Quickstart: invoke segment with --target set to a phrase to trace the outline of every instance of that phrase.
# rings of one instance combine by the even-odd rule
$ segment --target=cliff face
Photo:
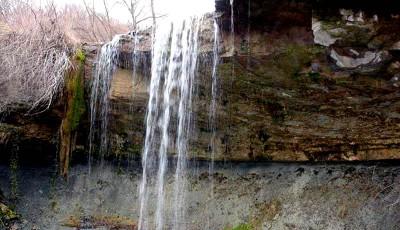
[[[257,2],[251,9],[246,31],[243,19],[236,23],[239,29],[235,35],[235,58],[224,58],[219,70],[222,90],[218,124],[219,149],[217,159],[238,160],[362,160],[399,159],[399,89],[399,56],[398,43],[400,36],[395,31],[399,31],[399,15],[382,15],[378,7],[375,15],[372,9],[366,9],[368,13],[347,9],[337,9],[336,13],[301,3],[281,2],[275,6],[275,13],[256,15]],[[206,156],[205,141],[200,138],[197,145],[200,156]],[[238,18],[244,18],[241,12],[249,12],[245,10],[238,10]],[[263,22],[264,27],[260,26],[260,18],[271,21]],[[231,40],[226,32],[223,40]],[[271,8],[266,9],[274,9],[273,2]]]
[[[190,211],[186,214],[187,229],[196,230],[203,229],[206,222],[211,229],[381,229],[398,229],[399,223],[398,215],[400,208],[396,203],[400,193],[399,166],[369,165],[362,166],[318,164],[308,165],[286,164],[256,164],[246,163],[234,164],[230,162],[215,166],[215,173],[209,175],[208,164],[195,167],[188,174],[187,207]],[[50,179],[48,175],[53,171],[45,168],[24,171],[21,175],[21,180],[25,182],[20,191],[20,201],[17,205],[17,210],[24,220],[19,229],[31,229],[35,226],[41,229],[83,229],[93,225],[100,229],[136,229],[131,226],[136,223],[140,213],[138,187],[141,179],[140,168],[131,167],[130,168],[106,166],[93,166],[91,177],[87,176],[88,168],[84,166],[73,167],[70,172],[71,178],[67,181]],[[0,186],[8,193],[7,169],[0,166]],[[166,202],[171,203],[175,187],[168,182],[165,187],[167,195]],[[210,177],[213,177],[213,200],[210,199]],[[166,215],[173,215],[172,205],[165,208]],[[155,206],[157,198],[155,194],[150,194],[150,200]],[[173,180],[174,175],[167,174],[168,181]]]
[[[61,109],[57,106],[55,108],[42,114],[33,116],[24,115],[24,111],[20,112],[17,111],[4,115],[0,124],[0,161],[7,162],[13,153],[19,153],[19,159],[27,163],[43,164],[54,163],[53,160],[57,152],[58,132],[63,114]]]
[[[234,12],[235,35],[231,35],[231,19],[229,1],[217,1],[218,19],[221,30],[221,61],[218,69],[219,81],[219,93],[217,110],[216,159],[246,161],[261,160],[284,161],[315,161],[400,159],[400,91],[400,37],[399,33],[400,16],[394,13],[397,6],[393,1],[388,2],[392,7],[366,4],[354,5],[343,2],[332,3],[321,1],[312,4],[306,1],[235,1]],[[128,39],[122,40],[119,68],[114,75],[111,86],[110,142],[112,154],[139,156],[143,145],[144,125],[148,97],[150,45],[149,34],[143,33],[140,40],[141,69],[132,82],[132,42]],[[208,114],[211,84],[212,18],[205,19],[201,34],[201,52],[196,99],[195,134],[190,145],[193,157],[208,160],[210,154],[209,145],[212,134],[208,124]],[[50,125],[47,118],[43,124],[31,119],[24,124],[38,124],[45,141],[52,149],[56,145],[50,141],[57,137],[61,114],[54,121],[58,125]],[[87,58],[85,72],[85,96],[89,102],[91,75],[99,47],[85,46],[84,50]],[[88,120],[82,119],[77,138],[79,149],[87,149]],[[17,130],[35,130],[17,124]],[[9,138],[5,132],[0,137],[1,142]],[[15,124],[9,119],[4,119],[8,126]],[[36,140],[40,135],[26,137]],[[36,147],[38,142],[33,141]]]
[[[222,31],[221,54],[221,63],[219,67],[220,95],[218,102],[216,160],[264,160],[285,161],[366,160],[399,159],[400,114],[399,93],[400,67],[398,46],[400,39],[398,33],[399,17],[376,8],[376,15],[370,5],[361,12],[350,9],[341,9],[339,5],[331,6],[336,10],[303,2],[270,2],[266,6],[259,1],[250,1],[250,12],[248,2],[238,2],[234,9],[235,35],[230,34],[230,11],[228,2],[218,1],[217,8],[223,12],[219,20]],[[209,144],[212,134],[208,127],[208,108],[210,101],[210,59],[206,55],[201,60],[199,71],[199,84],[196,102],[196,134],[192,140],[192,148],[193,158],[209,159]],[[140,149],[142,143],[144,114],[146,97],[144,90],[148,87],[143,85],[140,90],[143,103],[133,103],[138,112],[134,113],[136,129],[136,149]],[[119,132],[131,133],[123,129],[132,122],[119,124]],[[210,39],[205,36],[201,40],[207,43]],[[116,110],[113,115],[125,116]],[[114,85],[119,85],[117,73]],[[235,47],[231,46],[233,38]],[[207,31],[206,25],[202,32]]]

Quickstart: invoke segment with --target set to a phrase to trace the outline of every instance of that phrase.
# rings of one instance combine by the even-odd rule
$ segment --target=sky
[[[155,6],[157,14],[165,14],[177,17],[197,14],[200,13],[212,12],[215,8],[215,0],[155,0]],[[120,5],[120,0],[106,0],[109,4],[110,13],[111,17],[112,17],[123,23],[129,22],[130,18],[128,10],[121,4]],[[85,0],[90,6],[94,3],[96,11],[104,13],[103,0]],[[54,0],[55,3],[61,7],[67,4],[72,4],[83,5],[83,0]],[[149,17],[151,14],[150,7],[150,0],[138,0],[147,6],[145,12]],[[46,4],[47,0],[32,0],[38,5],[42,4]]]
[[[128,10],[118,3],[119,0],[107,0],[107,2],[109,2],[110,13],[112,17],[123,23],[124,23],[128,22],[130,18]],[[54,1],[58,6],[62,7],[66,5],[77,5],[84,6],[83,1],[84,0],[54,0]],[[94,3],[96,11],[98,12],[105,13],[104,8],[102,0],[85,0],[87,4],[91,7],[93,2]],[[48,0],[33,0],[36,4],[40,5],[44,5],[46,4]]]

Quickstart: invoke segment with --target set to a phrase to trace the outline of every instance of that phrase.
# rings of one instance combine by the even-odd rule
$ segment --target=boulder
[[[331,49],[330,56],[335,62],[336,66],[340,68],[349,70],[354,69],[358,69],[362,72],[369,72],[378,70],[385,63],[389,60],[390,56],[387,51],[376,51],[378,52],[371,51],[367,51],[360,57],[353,57],[344,55],[340,55],[335,49]]]
[[[314,38],[314,42],[317,44],[328,47],[334,44],[339,39],[341,39],[339,37],[335,37],[334,34],[338,34],[345,31],[344,29],[338,28],[333,29],[329,30],[324,29],[322,22],[317,20],[318,19],[313,18],[312,21],[312,27]]]

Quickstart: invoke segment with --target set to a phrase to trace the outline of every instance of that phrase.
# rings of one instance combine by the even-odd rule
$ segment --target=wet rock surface
[[[229,1],[217,1],[217,19],[221,29],[221,60],[218,73],[219,81],[219,92],[217,118],[217,133],[216,160],[250,161],[254,160],[271,161],[339,161],[400,159],[400,121],[399,89],[400,85],[399,18],[395,13],[397,5],[392,1],[386,1],[391,7],[384,7],[379,4],[338,1],[333,2],[323,1],[313,4],[309,1],[235,1],[234,22],[236,35],[231,35]],[[115,74],[111,88],[110,154],[127,157],[134,155],[138,157],[143,146],[144,126],[148,96],[151,41],[150,31],[121,35],[118,64],[119,69]],[[17,111],[1,116],[0,143],[1,156],[7,158],[11,147],[6,143],[17,143],[17,139],[21,141],[19,151],[28,157],[31,152],[42,153],[47,160],[57,149],[60,123],[62,116],[64,97],[50,111],[31,117]],[[207,15],[201,29],[199,71],[195,102],[195,133],[192,137],[191,153],[193,158],[210,160],[209,142],[212,135],[208,122],[208,107],[210,100],[213,27],[213,15]],[[98,52],[101,44],[84,44],[82,48],[86,56],[84,76],[86,107],[89,108],[91,82]],[[88,150],[89,114],[85,113],[79,125],[76,141],[79,152],[75,156],[84,158]],[[130,81],[133,60],[140,60],[139,73]]]
[[[354,161],[392,159],[400,159],[399,142],[399,83],[397,77],[400,73],[399,58],[393,48],[400,39],[395,31],[399,24],[396,17],[387,17],[379,10],[374,14],[372,8],[365,8],[365,12],[348,9],[341,10],[319,9],[311,11],[313,7],[306,2],[298,3],[269,3],[258,11],[252,10],[258,6],[257,0],[250,5],[251,15],[247,15],[248,3],[236,3],[239,10],[235,12],[235,37],[230,34],[230,12],[225,3],[219,1],[217,9],[227,10],[217,15],[221,28],[221,60],[218,71],[219,83],[219,94],[217,110],[217,135],[215,160],[248,161],[256,160],[267,161]],[[212,133],[209,129],[208,116],[211,88],[210,82],[212,55],[206,53],[212,41],[212,17],[204,20],[200,45],[204,49],[199,61],[197,96],[195,100],[195,135],[192,136],[191,157],[206,160],[211,159],[209,145]],[[138,77],[144,80],[140,91],[140,102],[130,101],[136,112],[130,113],[123,99],[116,99],[113,114],[123,119],[116,119],[113,124],[114,142],[112,149],[122,155],[139,154],[142,147],[144,131],[143,127],[149,75]],[[128,135],[133,142],[121,141]],[[127,90],[120,94],[131,95]],[[128,118],[128,114],[134,117],[134,121]],[[261,18],[264,26],[259,26]]]
[[[210,176],[207,164],[196,163],[189,174],[188,207],[187,229],[204,229],[204,223],[209,223],[211,229],[229,229],[241,224],[251,226],[256,229],[397,229],[400,225],[398,217],[400,210],[400,173],[398,165],[389,165],[381,163],[361,165],[323,164],[314,165],[304,164],[231,163],[217,165],[214,173]],[[106,165],[93,167],[90,177],[86,166],[73,167],[67,181],[54,178],[54,168],[21,168],[19,174],[18,201],[15,208],[22,215],[18,229],[72,229],[77,222],[80,226],[97,224],[98,229],[112,229],[112,226],[118,226],[122,229],[132,229],[123,225],[133,226],[138,217],[138,200],[137,185],[140,178],[136,163],[132,162],[131,167]],[[0,171],[0,186],[7,189],[9,174],[7,167],[1,166]],[[167,184],[167,194],[172,195],[173,187],[170,178]],[[167,199],[167,215],[171,214],[169,199]],[[211,178],[214,186],[214,195],[210,194]],[[10,190],[4,189],[4,193],[7,197]]]

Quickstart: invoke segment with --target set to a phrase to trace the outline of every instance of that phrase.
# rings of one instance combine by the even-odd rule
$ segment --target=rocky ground
[[[400,225],[400,166],[381,163],[363,165],[339,164],[330,165],[324,164],[319,165],[266,163],[219,163],[213,176],[214,193],[211,197],[210,180],[207,164],[197,162],[189,177],[190,182],[187,207],[188,217],[186,223],[187,229],[212,229],[219,230],[240,227],[244,229],[386,229],[398,229]],[[138,195],[137,188],[139,176],[137,163],[133,163],[129,166],[94,166],[90,175],[86,166],[74,166],[67,181],[54,177],[53,168],[20,168],[17,173],[17,198],[16,209],[21,218],[13,229],[53,229],[57,230],[80,229],[135,229],[138,213]],[[10,172],[7,167],[3,166],[0,169],[0,186],[7,197],[10,193]],[[167,197],[171,197],[172,185],[167,184]],[[167,213],[171,212],[169,203]]]

